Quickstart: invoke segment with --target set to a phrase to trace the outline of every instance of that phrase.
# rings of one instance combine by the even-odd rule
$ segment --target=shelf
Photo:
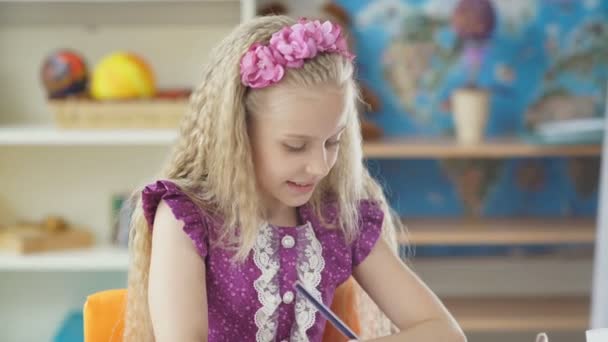
[[[405,263],[437,294],[443,298],[467,297],[536,296],[540,295],[547,296],[584,296],[588,294],[593,273],[593,257],[592,252],[586,255],[571,253],[553,253],[540,255],[511,254],[504,256],[463,256],[411,257]]]
[[[364,143],[364,153],[367,158],[472,158],[485,157],[489,158],[510,157],[576,156],[599,156],[601,152],[601,145],[536,145],[522,142],[514,138],[492,140],[480,145],[470,146],[460,145],[448,140],[434,140],[411,138],[405,139],[394,139]],[[171,129],[149,130],[64,130],[49,126],[9,126],[0,128],[0,146],[75,145],[169,145],[177,138],[177,130]]]
[[[585,297],[554,296],[556,297],[491,297],[485,298],[473,297],[451,298],[443,299],[444,303],[459,323],[465,332],[519,332],[530,331],[539,332],[544,331],[549,333],[559,331],[583,331],[588,328],[589,314],[589,299]]]
[[[410,138],[388,139],[383,141],[367,143],[364,147],[364,152],[367,157],[380,159],[385,158],[493,158],[516,157],[577,156],[599,156],[601,152],[601,145],[553,145],[528,143],[520,139],[514,137],[510,138],[500,138],[490,139],[481,144],[473,145],[466,145],[460,144],[450,139],[437,138],[433,139]]]
[[[239,3],[239,0],[0,0],[0,4],[4,3],[11,4],[21,4],[25,3],[36,4],[87,4],[89,5],[102,3],[115,4],[124,4],[133,3],[137,4],[172,3],[190,3],[194,2],[201,3],[215,3],[220,2],[235,3]]]
[[[413,220],[404,219],[409,234],[398,237],[400,242],[419,246],[424,245],[498,245],[515,244],[520,245],[543,244],[582,243],[593,243],[595,239],[595,221],[591,219],[488,219],[471,221],[463,220],[423,220],[419,219]]]
[[[29,0],[25,1],[13,0],[0,0],[0,25],[89,25],[127,25],[150,24],[203,25],[215,24],[220,25],[227,25],[238,24],[241,20],[251,18],[254,14],[254,0],[117,0]],[[146,11],[144,16],[141,11]]]
[[[124,248],[109,246],[101,246],[92,248],[39,253],[28,255],[21,255],[9,254],[5,252],[0,252],[0,271],[126,271],[128,267],[128,251]]]
[[[52,127],[0,127],[0,145],[15,146],[41,146],[52,145],[75,146],[82,146],[97,145],[101,146],[140,145],[167,145],[171,143],[175,140],[177,135],[176,130],[163,129],[137,130],[63,130]]]
[[[113,246],[98,246],[91,248],[39,253],[27,255],[18,255],[0,251],[0,271],[102,271],[107,270],[126,271],[128,266],[128,251],[124,248]],[[591,261],[585,258],[572,258],[562,259],[552,256],[544,257],[527,257],[523,258],[509,257],[495,257],[461,258],[456,257],[444,258],[416,258],[413,262],[416,267],[433,267],[442,266],[455,267],[470,266],[486,268],[524,267],[531,264],[541,267],[548,265],[559,264],[578,263],[582,265]]]

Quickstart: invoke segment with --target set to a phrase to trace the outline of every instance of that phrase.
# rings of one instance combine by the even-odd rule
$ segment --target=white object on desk
[[[548,337],[546,333],[539,333],[536,337],[536,342],[549,342]]]
[[[598,328],[600,329],[595,329],[587,330],[586,333],[586,341],[589,342],[604,342],[608,341],[608,328]]]
[[[602,154],[598,210],[598,217],[595,247],[593,283],[591,302],[591,323],[590,328],[594,329],[608,327],[608,134],[604,134]],[[606,113],[605,117],[608,117],[608,86],[606,92]],[[605,123],[608,133],[608,119]],[[603,340],[608,342],[608,339]]]

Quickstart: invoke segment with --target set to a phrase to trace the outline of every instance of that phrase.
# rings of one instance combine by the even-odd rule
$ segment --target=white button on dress
[[[281,243],[284,248],[288,248],[289,249],[294,247],[295,245],[295,240],[292,236],[288,235],[287,235],[282,238]]]
[[[294,294],[292,291],[288,291],[284,293],[282,299],[284,304],[290,304],[293,302],[294,298]]]

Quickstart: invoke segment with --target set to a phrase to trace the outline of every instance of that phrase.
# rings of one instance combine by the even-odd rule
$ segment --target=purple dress
[[[266,224],[261,229],[254,248],[245,262],[237,265],[231,263],[229,251],[208,244],[218,235],[219,221],[194,204],[174,183],[162,180],[147,186],[142,193],[143,208],[148,224],[152,227],[156,209],[162,199],[168,204],[176,218],[184,222],[184,230],[192,240],[206,266],[206,284],[208,303],[208,342],[229,341],[321,341],[326,321],[314,307],[293,290],[292,286],[298,280],[327,305],[331,304],[336,288],[349,278],[353,270],[371,251],[380,235],[383,217],[383,213],[375,203],[367,200],[361,201],[359,222],[361,232],[352,245],[347,244],[340,230],[326,228],[315,215],[310,205],[304,205],[298,209],[302,225],[295,227],[277,227]],[[336,217],[336,207],[328,205],[323,210],[328,220]]]

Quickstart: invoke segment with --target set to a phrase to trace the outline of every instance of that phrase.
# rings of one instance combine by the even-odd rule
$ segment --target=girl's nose
[[[325,149],[322,149],[322,151],[316,153],[312,156],[307,165],[306,172],[311,175],[315,177],[322,177],[326,175],[328,171],[327,158]]]

